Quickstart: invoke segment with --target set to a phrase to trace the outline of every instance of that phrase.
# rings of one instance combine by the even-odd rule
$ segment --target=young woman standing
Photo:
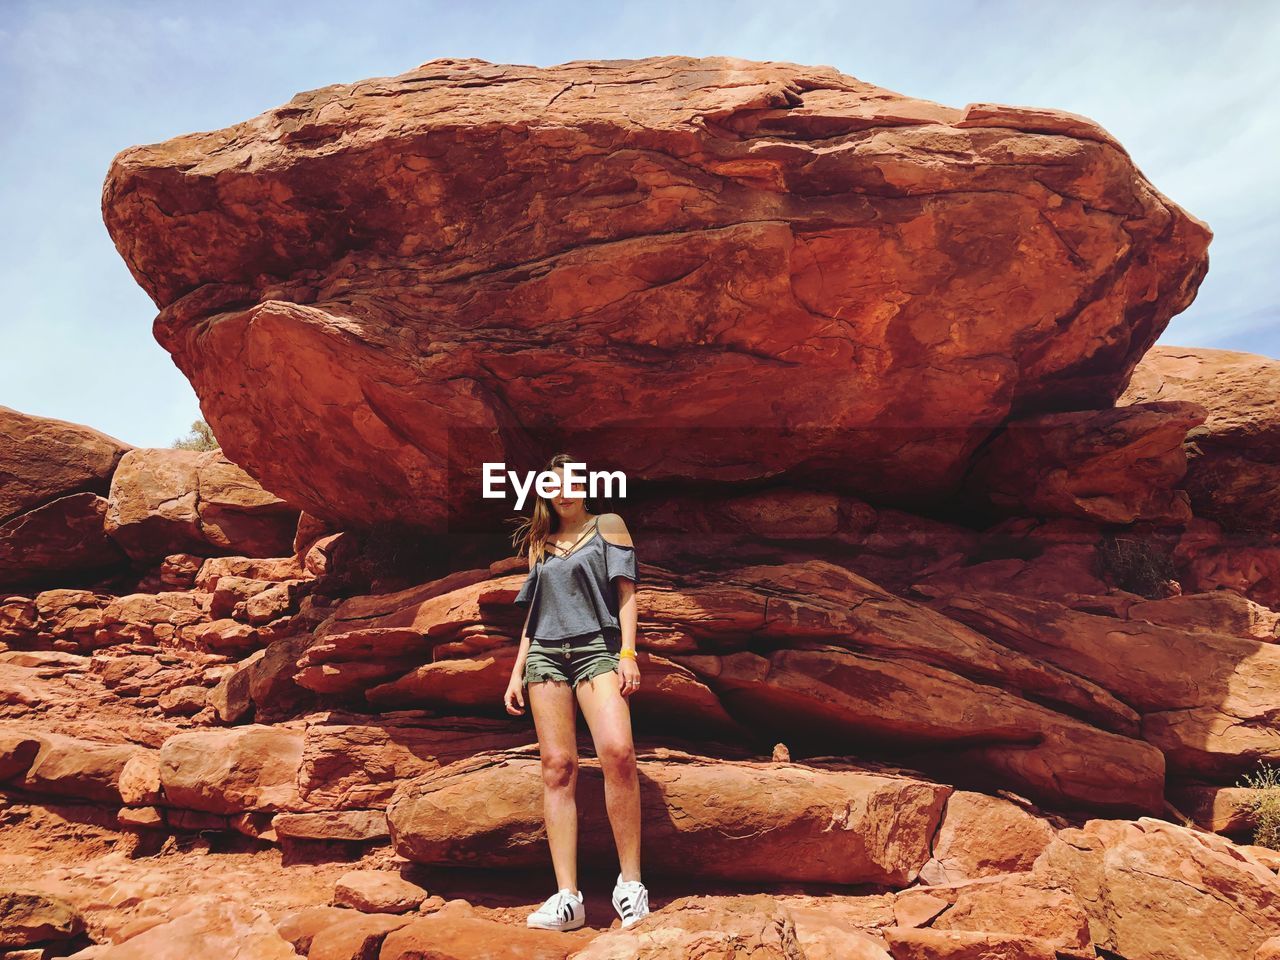
[[[649,913],[647,888],[640,880],[640,792],[627,698],[638,688],[641,680],[636,658],[636,555],[627,527],[618,514],[590,514],[584,496],[570,496],[564,481],[564,463],[581,461],[560,453],[545,468],[560,475],[560,489],[554,497],[537,497],[532,516],[515,534],[515,547],[529,557],[529,573],[515,601],[529,607],[504,705],[510,714],[523,715],[526,687],[539,742],[544,788],[544,816],[558,890],[528,917],[528,926],[556,930],[574,930],[585,923],[584,901],[576,883],[577,825],[576,786],[578,766],[575,697],[587,721],[604,778],[606,805],[621,866],[611,899],[624,927],[633,925]]]

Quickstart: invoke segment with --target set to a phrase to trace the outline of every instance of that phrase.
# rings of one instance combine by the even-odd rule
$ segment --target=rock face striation
[[[160,309],[154,333],[194,385],[227,454],[280,496],[335,524],[402,521],[441,531],[450,507],[458,518],[482,516],[477,465],[487,461],[541,466],[530,435],[642,480],[733,482],[786,476],[882,502],[919,505],[953,494],[978,447],[1010,417],[1110,406],[1170,318],[1189,305],[1206,270],[1210,229],[1155,190],[1112,136],[1085,117],[982,103],[956,108],[903,96],[828,68],[722,58],[663,57],[534,67],[439,59],[400,76],[320,88],[234,127],[121,151],[102,191],[105,225],[134,275]]]
[[[171,554],[275,556],[291,549],[300,511],[263,488],[255,479],[218,451],[134,448],[89,427],[0,407],[0,591],[76,582],[87,587],[99,583],[112,590],[159,574],[155,569]]]
[[[1049,110],[920,102],[820,66],[670,57],[537,68],[443,59],[401,76],[315,90],[242,125],[121,152],[104,186],[104,215],[124,258],[159,307],[154,332],[193,382],[227,455],[132,449],[91,429],[0,411],[0,804],[0,950],[90,960],[164,956],[628,958],[1230,960],[1280,957],[1280,853],[1267,847],[1269,791],[1236,780],[1280,758],[1280,533],[1274,531],[1273,436],[1280,395],[1268,358],[1150,345],[1204,276],[1209,229],[1156,192],[1113,138],[1087,119]],[[525,917],[552,889],[537,729],[502,706],[523,625],[513,599],[526,573],[523,559],[440,550],[426,577],[378,540],[381,520],[405,529],[480,516],[467,491],[470,463],[543,457],[571,440],[575,453],[657,482],[621,508],[639,551],[638,690],[629,699],[634,751],[576,732],[580,864],[589,925],[565,935],[526,928]],[[642,860],[654,915],[625,930],[596,898],[618,868],[604,780],[634,759],[641,788]]]
[[[1202,407],[1208,416],[1188,436],[1189,467],[1183,484],[1198,515],[1216,520],[1233,529],[1273,531],[1280,527],[1280,405],[1276,401],[1274,384],[1280,380],[1280,360],[1234,351],[1163,346],[1154,347],[1143,359],[1117,403],[1139,409],[1155,401],[1180,401]]]

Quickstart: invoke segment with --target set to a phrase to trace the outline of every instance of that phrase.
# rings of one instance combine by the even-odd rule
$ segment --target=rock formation
[[[159,308],[154,333],[194,384],[226,455],[131,449],[89,428],[0,411],[0,949],[92,960],[171,956],[686,958],[1267,958],[1280,956],[1280,852],[1252,843],[1267,790],[1240,786],[1241,775],[1280,761],[1280,546],[1272,470],[1279,390],[1267,357],[1151,345],[1205,276],[1209,228],[1155,190],[1116,140],[1090,120],[1052,110],[918,101],[821,66],[666,57],[534,67],[439,59],[401,76],[322,88],[235,127],[122,151],[106,176],[103,215],[123,258]],[[564,448],[638,481],[622,512],[638,544],[641,689],[629,699],[642,793],[643,864],[654,914],[624,930],[606,902],[617,860],[591,736],[579,729],[579,854],[589,925],[566,935],[527,929],[523,919],[551,887],[536,730],[501,705],[520,634],[524,561],[470,533],[499,515],[473,493],[481,461],[534,466]],[[383,542],[390,527],[431,545],[425,575]]]
[[[102,192],[106,226],[132,272],[160,309],[154,333],[201,395],[203,409],[231,458],[287,500],[339,526],[392,519],[440,532],[450,511],[462,520],[496,516],[475,494],[483,461],[542,465],[532,436],[638,479],[730,484],[782,476],[884,503],[918,506],[953,495],[977,449],[1012,416],[1109,407],[1170,318],[1188,305],[1207,269],[1208,228],[1156,191],[1110,134],[1084,117],[982,104],[953,108],[896,94],[823,66],[666,57],[539,68],[439,59],[400,76],[321,88],[237,126],[120,152]]]
[[[272,494],[218,450],[203,452],[185,450],[132,448],[89,427],[0,408],[0,590],[75,582],[112,588],[143,584],[149,576],[165,576],[157,569],[166,558],[183,551],[199,556],[229,555],[272,556],[291,550],[300,512]]]

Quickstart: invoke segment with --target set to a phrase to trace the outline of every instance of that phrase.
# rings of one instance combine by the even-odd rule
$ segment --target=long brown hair
[[[559,523],[558,515],[545,498],[538,494],[535,483],[530,492],[536,497],[531,516],[519,524],[512,537],[513,548],[517,554],[528,557],[530,568],[539,563],[545,554],[547,542]],[[579,459],[567,453],[561,453],[552,457],[543,469],[549,472],[569,462],[582,463]],[[592,499],[589,495],[584,501],[584,508],[592,513]]]

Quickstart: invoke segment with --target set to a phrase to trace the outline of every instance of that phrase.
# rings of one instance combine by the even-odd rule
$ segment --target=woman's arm
[[[636,583],[628,577],[615,577],[622,648],[635,652],[637,639],[637,620]],[[602,515],[600,522],[600,533],[607,541],[616,545],[634,549],[634,543],[623,518],[615,513]]]
[[[532,613],[532,604],[527,611],[525,620],[521,632],[521,639],[512,673],[512,677],[523,677],[526,659],[531,643],[527,633],[529,621]]]
[[[635,585],[634,581],[624,578],[617,578],[617,583],[619,606],[619,620],[621,627],[621,643],[623,649],[628,649],[634,652],[636,648],[637,624],[637,607]]]

